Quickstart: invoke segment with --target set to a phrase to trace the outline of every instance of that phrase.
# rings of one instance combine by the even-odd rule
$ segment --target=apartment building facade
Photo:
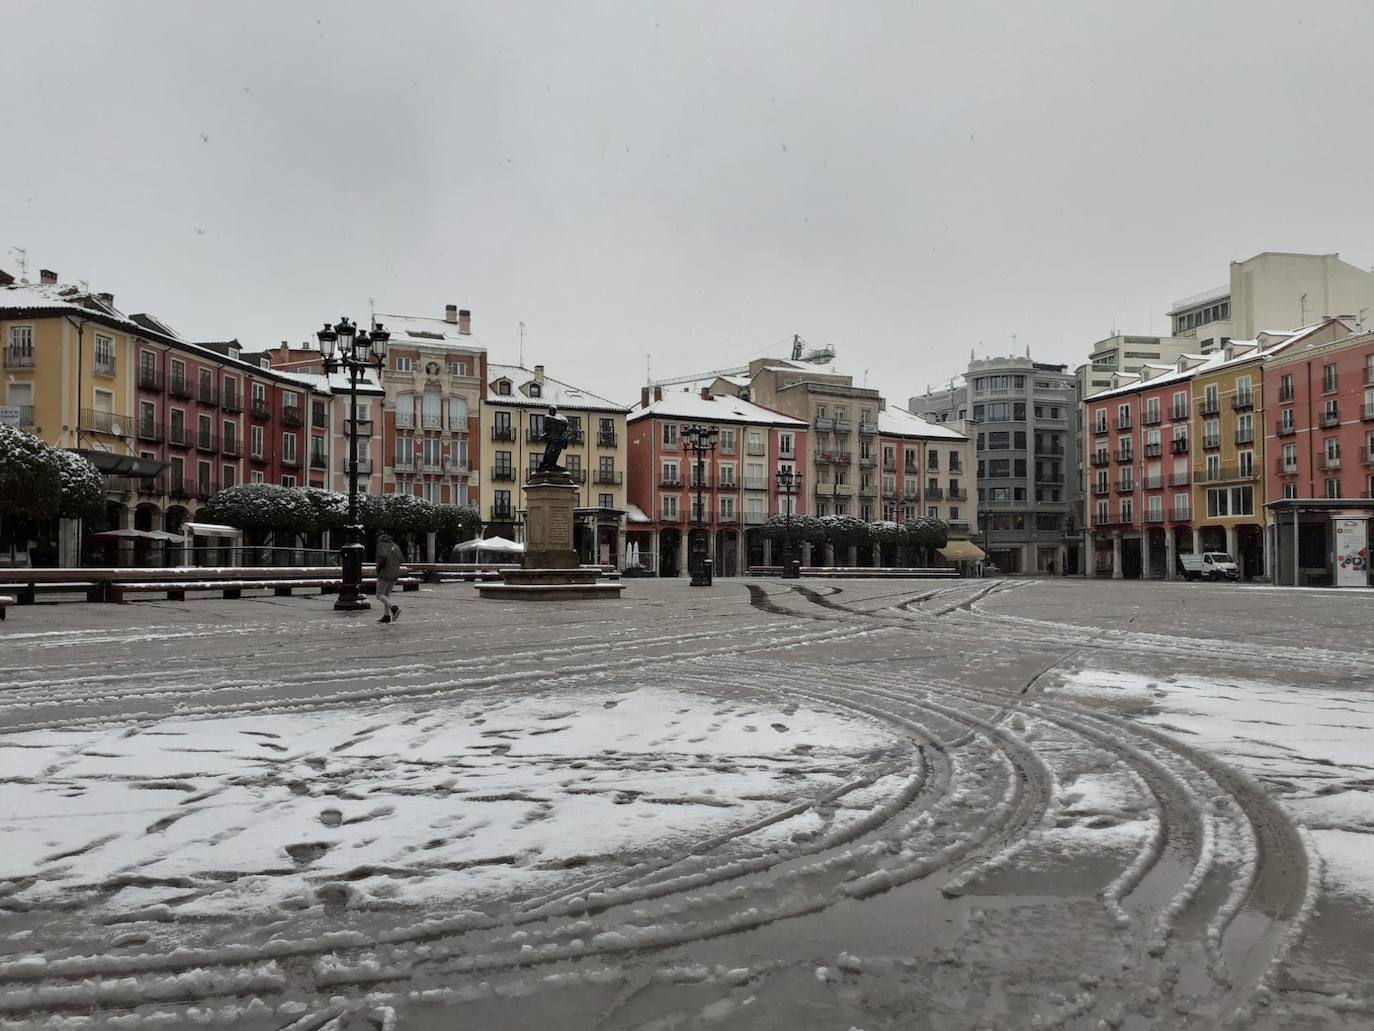
[[[1359,333],[1290,348],[1264,365],[1262,385],[1270,403],[1263,425],[1268,458],[1265,494],[1274,581],[1285,584],[1335,583],[1342,586],[1369,584],[1369,520],[1374,514],[1374,333]]]
[[[972,359],[961,384],[910,398],[910,411],[938,425],[966,420],[972,423],[977,461],[977,516],[989,558],[1004,573],[1072,573],[1081,569],[1082,531],[1078,517],[1079,477],[1076,377],[1063,366],[1035,362],[1027,356]]]
[[[481,470],[479,503],[486,535],[523,539],[524,488],[544,453],[543,422],[549,406],[556,406],[569,427],[569,443],[560,460],[579,489],[574,512],[574,546],[584,561],[619,566],[625,551],[626,471],[626,417],[630,408],[546,375],[544,366],[526,367],[489,363],[486,367],[486,392],[480,407],[479,435],[489,450],[490,462]]]
[[[638,405],[628,415],[629,539],[639,566],[668,578],[689,573],[691,549],[704,547],[717,576],[743,575],[748,566],[774,563],[774,543],[762,536],[761,526],[771,515],[810,513],[803,462],[809,439],[807,423],[731,395],[717,396],[708,389],[667,391],[645,387]],[[716,431],[716,447],[700,457],[687,446],[689,427],[700,426]],[[802,475],[801,491],[779,492],[778,472]]]

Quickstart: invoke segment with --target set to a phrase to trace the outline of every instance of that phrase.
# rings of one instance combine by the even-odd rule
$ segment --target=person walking
[[[402,551],[386,531],[378,534],[376,552],[376,597],[383,607],[383,613],[378,623],[392,623],[399,619],[399,606],[392,604],[391,595],[395,582],[401,573],[401,568],[404,557]]]

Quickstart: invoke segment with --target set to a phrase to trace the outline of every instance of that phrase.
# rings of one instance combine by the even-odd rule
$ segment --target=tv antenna
[[[10,253],[15,255],[16,263],[19,273],[19,281],[23,283],[28,283],[27,272],[28,265],[27,250],[24,248],[15,246],[10,248]]]

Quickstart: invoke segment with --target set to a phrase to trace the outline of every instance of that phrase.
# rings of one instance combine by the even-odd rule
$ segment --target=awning
[[[970,560],[975,561],[984,559],[986,556],[984,551],[976,545],[969,541],[953,541],[938,550],[941,555],[953,560]]]
[[[91,534],[92,538],[161,541],[169,543],[185,543],[185,537],[163,531],[144,531],[133,529],[116,529]]]
[[[523,553],[525,549],[524,545],[499,536],[490,538],[469,540],[456,546],[455,551],[462,553],[485,551],[495,553],[518,554]]]
[[[157,460],[96,449],[78,449],[77,453],[88,460],[103,474],[145,478],[161,475],[168,467],[170,463]]]
[[[242,530],[231,526],[220,524],[187,521],[182,523],[181,527],[187,535],[210,537],[238,537],[242,535]]]

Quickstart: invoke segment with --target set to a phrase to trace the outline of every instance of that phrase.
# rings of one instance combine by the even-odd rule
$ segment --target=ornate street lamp
[[[783,578],[799,578],[799,562],[793,562],[792,510],[795,496],[802,489],[802,473],[785,468],[779,470],[776,475],[777,490],[784,500],[785,531],[784,535]]]
[[[696,503],[692,523],[698,530],[692,546],[692,573],[690,586],[710,586],[712,582],[712,570],[708,561],[707,534],[703,497],[705,481],[705,456],[715,450],[719,434],[718,429],[697,425],[684,427],[681,433],[684,449],[695,453],[696,486]]]
[[[358,517],[357,495],[358,491],[357,388],[360,374],[371,367],[381,371],[385,365],[390,335],[381,324],[375,324],[369,337],[368,331],[358,332],[355,324],[345,317],[332,328],[327,322],[317,334],[326,373],[343,370],[349,373],[350,416],[346,427],[349,447],[349,499],[348,524],[345,528],[345,542],[341,550],[342,583],[334,608],[347,611],[364,610],[370,607],[362,588],[362,568],[364,555],[363,530]]]

